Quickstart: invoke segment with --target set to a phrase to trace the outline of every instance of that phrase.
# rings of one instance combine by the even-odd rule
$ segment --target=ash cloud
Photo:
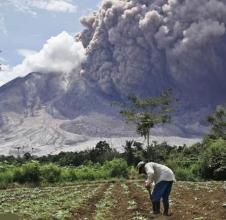
[[[99,10],[81,19],[81,22],[85,27],[84,31],[76,37],[81,41],[86,49],[87,59],[83,62],[82,67],[81,74],[89,80],[96,82],[105,93],[110,94],[115,91],[122,95],[126,95],[131,92],[136,92],[141,95],[152,94],[166,86],[173,85],[181,89],[190,91],[196,94],[210,90],[213,92],[226,91],[226,84],[225,86],[226,75],[225,71],[226,67],[226,2],[222,0],[115,0],[104,0],[101,5]]]

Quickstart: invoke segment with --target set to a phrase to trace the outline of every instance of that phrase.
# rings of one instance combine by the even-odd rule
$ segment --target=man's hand
[[[145,182],[145,187],[148,191],[149,193],[151,190],[150,184],[146,183]]]
[[[152,199],[151,193],[152,195],[151,190],[151,184],[149,184],[145,182],[145,187],[147,190],[151,201]]]

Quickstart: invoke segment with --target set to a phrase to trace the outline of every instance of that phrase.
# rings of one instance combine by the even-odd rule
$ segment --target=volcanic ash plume
[[[113,92],[117,92],[123,96],[131,92],[137,92],[144,95],[147,93],[151,94],[164,87],[171,85],[196,93],[209,90],[226,91],[226,76],[225,72],[226,66],[226,4],[225,0],[114,0],[105,0],[98,11],[93,13],[88,16],[81,19],[81,23],[85,26],[85,30],[76,37],[83,42],[83,44],[86,49],[87,58],[83,65],[81,73],[90,80],[96,82],[105,93],[109,94]]]

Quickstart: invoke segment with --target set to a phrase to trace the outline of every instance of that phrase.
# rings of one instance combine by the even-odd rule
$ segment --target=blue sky
[[[5,65],[9,69],[19,64],[21,64],[26,56],[34,51],[40,51],[47,40],[54,36],[56,36],[64,31],[72,36],[77,32],[82,30],[79,20],[81,16],[88,14],[92,10],[97,9],[100,0],[0,0],[0,48],[2,52],[0,55],[0,62]],[[0,77],[6,72],[0,72]]]

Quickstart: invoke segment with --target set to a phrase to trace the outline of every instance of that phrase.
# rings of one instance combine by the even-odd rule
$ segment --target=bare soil
[[[224,183],[220,182],[205,182],[201,183],[179,182],[174,185],[172,191],[170,200],[172,216],[165,216],[161,215],[155,216],[151,216],[150,212],[152,208],[148,192],[143,191],[140,187],[136,186],[133,182],[127,182],[129,193],[126,194],[123,189],[120,182],[114,184],[113,191],[113,198],[116,202],[116,205],[111,209],[111,213],[107,219],[112,220],[119,219],[117,220],[141,219],[143,218],[136,218],[134,213],[139,213],[140,216],[146,219],[155,220],[226,220],[226,210],[223,206],[226,202],[226,191]],[[95,205],[103,196],[104,191],[108,188],[107,183],[91,198],[80,205],[80,208],[75,209],[73,213],[73,219],[87,219],[92,220],[96,209]],[[128,209],[128,201],[135,201],[137,206],[133,209]],[[143,181],[138,183],[143,185]]]
[[[172,216],[158,216],[154,217],[149,215],[149,219],[164,220],[166,219],[171,220],[222,220],[226,220],[226,209],[222,206],[226,201],[226,190],[223,185],[223,183],[215,183],[217,182],[209,183],[194,183],[181,182],[174,184],[171,195],[171,210]],[[150,213],[151,205],[147,203],[147,196],[145,192],[138,188],[137,191],[134,191],[132,186],[131,190],[133,190],[135,194],[135,199],[138,203],[139,210],[144,216],[148,216],[148,210]],[[143,196],[143,201],[141,200]]]
[[[84,219],[91,220],[95,217],[94,216],[96,208],[96,204],[103,198],[104,194],[104,193],[109,186],[109,184],[107,183],[102,186],[98,190],[93,197],[92,197],[85,201],[77,208],[72,211],[73,215],[73,218],[71,219],[82,220],[86,220]]]

